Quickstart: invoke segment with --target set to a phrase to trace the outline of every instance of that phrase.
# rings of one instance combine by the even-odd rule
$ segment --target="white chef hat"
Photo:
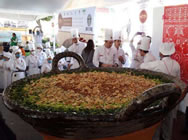
[[[22,50],[18,49],[16,50],[15,51],[15,55],[17,53],[21,53],[21,51]]]
[[[111,40],[113,40],[113,33],[111,29],[105,29],[105,39],[106,41]]]
[[[174,43],[170,42],[172,43],[164,43],[161,45],[160,45],[159,49],[160,53],[162,53],[164,55],[171,55],[175,53],[175,47]]]
[[[11,48],[14,54],[16,51],[17,50],[20,48],[17,46],[12,46]]]
[[[25,45],[26,44],[22,42],[17,45],[24,47]]]
[[[37,45],[36,43],[36,48],[40,48],[43,49],[43,48],[42,44],[38,43]]]
[[[28,47],[30,51],[36,50],[35,49],[35,48],[34,44],[28,44]]]
[[[144,51],[149,51],[150,47],[150,38],[146,37],[143,37],[141,40],[141,44],[139,49],[143,50]]]
[[[121,31],[115,31],[113,34],[113,40],[122,40],[122,36]]]
[[[53,56],[51,55],[47,55],[47,59],[51,59],[49,58],[53,59]]]
[[[51,46],[50,42],[48,42],[45,44],[46,48],[51,48]]]
[[[71,32],[71,38],[79,38],[79,34],[78,29],[72,29]]]
[[[3,52],[3,56],[7,58],[11,58],[12,56],[12,54],[8,52]]]

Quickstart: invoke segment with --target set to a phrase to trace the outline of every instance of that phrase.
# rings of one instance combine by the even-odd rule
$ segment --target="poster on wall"
[[[176,53],[171,57],[174,59],[178,61],[180,65],[181,69],[181,76],[182,80],[188,83],[188,5],[180,5],[178,6],[171,6],[165,7],[164,12],[164,16],[163,37],[163,42],[173,42],[175,43]]]
[[[59,31],[65,31],[70,32],[72,28],[76,28],[78,29],[80,33],[90,34],[94,34],[94,28],[96,8],[95,7],[91,7],[89,8],[79,9],[67,11],[65,11],[59,14],[58,19]]]

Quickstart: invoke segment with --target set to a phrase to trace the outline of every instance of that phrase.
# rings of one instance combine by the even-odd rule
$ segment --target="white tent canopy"
[[[3,18],[11,19],[16,20],[20,20],[33,21],[42,17],[52,15],[62,9],[63,5],[69,0],[0,0],[0,17]]]
[[[119,4],[124,3],[130,1],[136,1],[134,0],[0,0],[0,17],[2,18],[6,18],[16,20],[20,20],[33,21],[42,17],[48,16],[50,15],[54,15],[54,13],[58,13],[59,11],[71,9],[75,9],[79,8],[90,7],[94,6],[99,7],[112,6],[116,4]]]
[[[81,8],[92,7],[94,6],[99,7],[104,7],[111,6],[124,3],[132,1],[137,1],[135,0],[68,0],[66,4],[64,6],[64,10],[68,10]]]

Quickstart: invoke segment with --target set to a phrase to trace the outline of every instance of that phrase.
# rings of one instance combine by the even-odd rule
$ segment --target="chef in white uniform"
[[[121,32],[120,31],[116,31],[115,33],[114,31],[114,37],[113,35],[114,42],[113,47],[115,48],[117,57],[118,57],[118,67],[122,67],[123,65],[124,63],[125,65],[126,60],[124,50],[121,48],[122,44],[121,43],[122,39]]]
[[[164,43],[160,46],[159,50],[160,52],[159,56],[160,55],[161,60],[153,61],[154,62],[145,63],[141,64],[140,68],[145,69],[151,70],[154,71],[166,73],[166,74],[174,76],[180,78],[180,67],[179,63],[170,57],[171,55],[175,53],[175,48],[173,43]]]
[[[97,67],[118,67],[118,62],[117,51],[113,46],[112,48],[113,40],[113,35],[112,30],[108,29],[106,29],[105,32],[105,41],[104,45],[97,48],[96,48],[93,59],[93,64]]]
[[[133,44],[134,40],[136,36],[141,35],[137,33],[133,36],[133,37],[131,41],[130,40],[130,45],[129,45],[131,49],[132,53],[132,62],[130,67],[134,69],[138,69],[140,66],[144,61],[144,57],[140,55],[140,51],[139,50],[141,42],[141,40],[137,42],[137,49]]]
[[[12,54],[8,52],[4,52],[3,54],[4,58],[3,60],[4,60],[2,64],[3,70],[4,70],[3,72],[3,76],[4,78],[3,77],[4,89],[6,89],[11,83],[11,78],[12,70],[11,70],[13,66],[11,60]]]
[[[80,42],[79,40],[79,36],[78,31],[77,29],[73,29],[71,32],[72,38],[72,42],[73,44],[69,47],[68,51],[75,52],[77,54],[81,56],[81,54],[83,50],[86,46],[86,43]],[[71,62],[69,65],[69,69],[75,69],[79,67],[79,63],[75,59],[71,58],[70,62]]]
[[[44,62],[47,58],[46,54],[47,53],[43,52],[43,46],[41,44],[37,44],[36,46],[37,50],[36,48],[36,54],[38,58],[38,64],[40,70]]]
[[[46,59],[42,66],[41,71],[41,73],[47,73],[51,71],[52,69],[52,56],[49,56],[47,59],[47,61]]]
[[[161,60],[159,60],[151,62],[141,64],[141,66],[139,66],[143,69],[146,69],[159,72],[163,72],[164,73],[175,77],[180,78],[180,65],[174,60],[170,57],[171,55],[175,53],[175,47],[174,43],[163,43],[160,47],[159,49],[160,55]],[[161,125],[161,129],[159,130],[163,138],[163,139],[167,140],[171,140],[173,124],[173,119],[176,118],[177,108],[176,108],[168,114],[168,115],[162,123]],[[157,139],[158,140],[159,138],[159,133],[158,136],[156,136],[155,140]]]
[[[35,47],[36,46],[32,45],[30,47],[29,45],[30,55],[26,57],[26,61],[28,73],[29,77],[30,75],[39,74],[40,72],[38,60],[38,56],[37,56],[35,51]]]
[[[15,58],[16,59],[12,60],[13,66],[12,72],[13,70],[12,78],[12,82],[19,80],[23,78],[25,78],[26,63],[25,61],[21,56],[21,51],[19,48],[16,52],[15,50]]]
[[[140,55],[144,57],[144,62],[143,63],[151,62],[156,60],[156,59],[149,51],[150,47],[151,39],[145,36],[143,38],[142,36],[140,47],[139,46]]]

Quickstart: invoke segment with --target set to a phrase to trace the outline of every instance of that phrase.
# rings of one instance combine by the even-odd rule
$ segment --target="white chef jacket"
[[[41,66],[42,66],[44,62],[47,58],[46,53],[42,51],[40,52],[36,52],[36,56],[38,57],[38,65]]]
[[[106,48],[103,44],[103,46],[96,48],[94,55],[93,62],[93,64],[97,67],[99,67],[99,62],[104,63],[102,64],[107,64],[111,65],[118,64],[117,51],[114,47],[108,48]]]
[[[180,78],[180,65],[176,61],[169,57],[165,57],[161,60],[159,60],[151,62],[141,64],[140,68],[142,69],[146,69],[159,72],[166,73],[166,74],[174,76]]]
[[[47,58],[50,57],[53,59],[54,57],[54,53],[48,48],[46,49],[45,50],[45,51]]]
[[[11,84],[11,80],[12,76],[11,78],[12,74],[11,76],[12,72],[12,68],[13,66],[10,59],[8,61],[4,61],[3,63],[3,67],[4,73],[3,71],[4,78],[3,82],[4,80],[4,89],[5,89]]]
[[[161,60],[159,60],[151,62],[141,64],[140,67],[142,69],[146,69],[158,72],[161,72],[175,77],[180,78],[180,65],[176,61],[169,57],[165,57]],[[176,118],[176,109],[174,109],[174,110],[171,115],[172,115],[173,118]],[[180,108],[182,108],[181,106]]]
[[[46,60],[45,62],[42,66],[41,71],[41,73],[47,73],[51,71],[52,69],[52,64],[47,62]]]
[[[130,42],[130,46],[132,53],[132,62],[130,67],[136,69],[138,69],[140,66],[144,61],[144,57],[140,55],[140,53],[138,49],[135,49],[134,45],[131,43]]]
[[[155,61],[157,59],[149,52],[145,54],[147,55],[144,56],[144,63]]]
[[[23,78],[25,78],[25,72],[16,72],[20,70],[25,71],[26,69],[26,63],[24,59],[20,57],[20,58],[17,59],[17,58],[13,60],[11,61],[13,62],[11,62],[13,66],[12,70],[13,72],[13,74],[12,77],[13,75],[12,80],[13,82],[19,80]]]
[[[119,61],[119,57],[122,56],[124,60],[125,63],[126,61],[125,54],[123,49],[121,48],[118,49],[114,46],[113,46],[116,51],[116,55],[118,59],[118,67],[122,67],[124,65],[120,62],[122,61]]]
[[[83,50],[86,46],[86,43],[80,42],[76,43],[75,45],[75,43],[70,46],[68,50],[74,52],[79,55],[81,56]],[[71,68],[72,69],[78,68],[79,67],[79,63],[76,61],[78,60],[76,60],[72,58],[71,57],[71,61],[70,59],[72,65]]]
[[[39,66],[38,63],[38,57],[34,54],[35,55],[32,54],[26,57],[26,63],[29,68],[28,71],[28,75],[31,76],[29,75],[39,74],[40,73],[40,69],[37,67]]]

